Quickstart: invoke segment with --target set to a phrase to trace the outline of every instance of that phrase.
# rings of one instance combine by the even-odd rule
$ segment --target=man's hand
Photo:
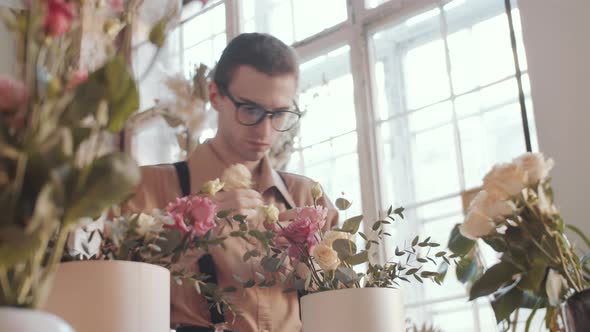
[[[232,210],[234,214],[245,215],[249,217],[249,219],[255,217],[257,212],[256,208],[264,204],[261,194],[256,191],[249,189],[239,189],[232,191],[221,191],[215,194],[215,196],[211,199],[217,204],[219,212],[220,211]]]

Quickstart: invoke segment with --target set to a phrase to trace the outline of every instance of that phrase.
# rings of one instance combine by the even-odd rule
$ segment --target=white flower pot
[[[405,319],[403,303],[400,291],[395,289],[381,288],[353,288],[321,292],[307,295],[302,297],[301,302],[303,332],[327,332],[331,331],[346,332],[405,332]]]
[[[121,261],[78,261],[60,264],[45,307],[47,311],[54,313],[63,318],[79,332],[166,332],[170,330],[170,274],[168,270],[159,266],[144,263]]]
[[[21,332],[36,332],[40,331],[47,332],[74,332],[74,330],[61,318],[53,314],[39,310],[8,307],[0,307],[0,331]]]

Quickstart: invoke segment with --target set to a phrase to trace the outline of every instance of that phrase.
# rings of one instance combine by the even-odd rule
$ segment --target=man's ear
[[[208,88],[209,100],[212,106],[215,111],[219,111],[220,109],[220,101],[223,97],[220,92],[219,88],[215,82],[214,81],[210,81],[208,85]]]

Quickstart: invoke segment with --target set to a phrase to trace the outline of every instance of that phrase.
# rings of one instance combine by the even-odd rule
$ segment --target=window
[[[462,193],[480,185],[483,175],[495,163],[509,160],[526,150],[507,21],[502,0],[426,0],[417,2],[404,0],[324,1],[300,0],[242,0],[238,1],[211,1],[199,14],[185,6],[183,24],[179,31],[181,68],[187,73],[197,61],[212,65],[226,42],[240,32],[263,32],[270,33],[295,46],[303,62],[301,66],[299,105],[305,112],[287,170],[319,180],[332,200],[343,194],[355,204],[342,219],[363,212],[370,221],[391,204],[406,206],[406,219],[390,231],[394,239],[382,254],[386,258],[391,257],[394,248],[418,233],[431,235],[433,240],[445,245],[452,226],[463,219]],[[444,286],[414,284],[403,286],[408,317],[415,323],[429,322],[444,331],[489,331],[496,323],[488,301],[466,302],[465,288],[454,277],[454,271],[450,271]],[[513,15],[528,111],[532,110],[518,8],[513,0]],[[536,143],[532,113],[528,113],[534,150]]]
[[[346,0],[324,0],[320,1],[312,0],[242,0],[242,8],[243,32],[266,32],[274,35],[286,43],[290,44],[294,42],[300,41],[326,29],[330,28],[346,20],[348,16]]]
[[[328,195],[334,199],[343,195],[354,202],[349,214],[360,214],[362,207],[358,163],[356,121],[353,93],[354,89],[350,65],[350,46],[343,46],[301,64],[300,93],[299,101],[301,110],[305,113],[301,121],[300,133],[296,139],[296,148],[287,169],[296,173],[302,174],[321,182]],[[338,121],[338,125],[327,125],[333,122]]]
[[[494,163],[510,160],[526,150],[507,20],[502,2],[475,0],[456,0],[445,5],[438,4],[372,33],[370,39],[376,95],[376,113],[374,125],[380,148],[383,202],[406,206],[409,223],[398,223],[392,243],[398,244],[416,233],[432,236],[433,240],[444,245],[453,226],[463,219],[461,193],[480,185],[483,177]],[[443,287],[428,284],[405,287],[409,317],[416,321],[431,321],[443,330],[464,331],[483,330],[493,318],[486,301],[464,303],[465,289],[454,277],[454,271],[450,271]],[[473,320],[459,320],[462,325],[458,326],[456,316],[472,312]],[[529,100],[528,78],[523,60],[525,94]],[[394,246],[390,246],[386,252],[386,257],[392,256]],[[518,43],[523,54],[521,35],[517,35]],[[513,15],[518,19],[518,10],[514,9]]]
[[[227,44],[226,29],[226,11],[224,1],[208,1],[203,9],[199,1],[193,1],[184,7],[179,24],[168,37],[165,45],[157,56],[157,60],[149,73],[140,84],[142,98],[140,108],[142,112],[156,106],[156,100],[165,101],[174,98],[165,86],[165,79],[178,75],[183,75],[187,78],[191,77],[197,67],[202,63],[212,68]],[[132,133],[130,148],[140,165],[145,165],[174,162],[185,158],[186,154],[177,143],[183,133],[183,127],[172,128],[161,116],[153,116],[138,124],[140,128]],[[136,48],[134,65],[137,74],[141,77],[150,65],[152,57],[157,54],[155,47],[149,43],[142,43]],[[209,137],[214,134],[214,130],[209,128],[202,131],[201,138]],[[209,119],[208,127],[215,127],[215,119]]]

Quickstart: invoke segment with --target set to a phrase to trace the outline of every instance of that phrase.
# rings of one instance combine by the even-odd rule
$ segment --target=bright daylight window
[[[377,99],[375,127],[379,141],[384,202],[405,206],[409,221],[395,231],[398,242],[417,232],[430,235],[435,241],[444,245],[453,226],[463,220],[461,193],[479,185],[484,174],[494,163],[510,160],[526,150],[507,20],[502,1],[456,0],[444,6],[434,7],[371,34],[372,61]],[[464,298],[465,290],[450,271],[444,287],[428,284],[405,287],[409,317],[417,321],[428,320],[443,330],[473,331],[494,325],[494,317],[486,301],[467,303]],[[528,78],[520,33],[516,38],[520,49],[526,95],[529,100]],[[519,33],[518,9],[513,12]],[[393,248],[389,248],[388,258],[393,254]],[[474,319],[468,320],[459,317],[470,317]]]
[[[227,44],[226,29],[226,7],[224,1],[209,1],[206,7],[201,9],[201,3],[193,2],[185,5],[177,28],[170,34],[154,68],[141,87],[145,91],[141,95],[146,97],[142,101],[141,110],[146,110],[155,104],[154,99],[167,97],[168,90],[162,87],[162,81],[168,77],[181,74],[188,78],[193,73],[196,67],[202,63],[212,68]],[[177,131],[169,126],[160,116],[143,124],[141,130],[133,134],[131,149],[141,165],[175,162],[184,158],[184,153],[177,143]],[[139,49],[136,64],[136,70],[140,72],[149,66],[153,50],[147,50]],[[210,128],[203,131],[202,138],[213,137],[214,129]],[[150,43],[145,43],[145,48],[154,48]]]

